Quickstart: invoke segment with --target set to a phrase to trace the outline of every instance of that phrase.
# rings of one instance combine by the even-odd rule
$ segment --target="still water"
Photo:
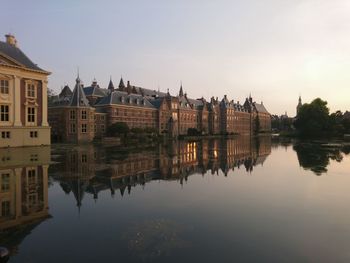
[[[11,255],[9,262],[223,262],[350,262],[350,163],[349,146],[343,143],[335,145],[305,142],[274,142],[268,136],[258,139],[242,138],[225,140],[181,141],[136,149],[90,145],[80,146],[56,145],[45,147],[0,150],[0,200],[1,204],[0,225],[0,245],[9,248]]]

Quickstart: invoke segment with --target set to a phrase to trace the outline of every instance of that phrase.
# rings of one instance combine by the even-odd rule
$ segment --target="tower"
[[[302,100],[300,95],[299,97],[298,104],[296,108],[296,112],[298,116],[299,111],[302,106]]]

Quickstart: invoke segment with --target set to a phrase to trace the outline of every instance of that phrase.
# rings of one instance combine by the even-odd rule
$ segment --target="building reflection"
[[[50,162],[50,147],[45,146],[41,147],[36,147],[0,149],[0,244],[9,248],[11,254],[15,253],[18,245],[24,237],[28,235],[36,226],[49,217],[48,206],[48,169]]]
[[[130,194],[133,188],[138,185],[144,186],[148,182],[155,180],[174,180],[182,184],[193,174],[204,174],[209,171],[212,175],[222,173],[226,176],[236,169],[244,169],[251,174],[255,166],[263,163],[271,151],[271,138],[268,136],[255,139],[248,136],[235,139],[217,139],[194,141],[172,141],[165,145],[159,145],[153,148],[135,152],[122,151],[113,147],[96,147],[89,145],[63,149],[57,152],[54,161],[58,162],[50,167],[50,173],[60,184],[64,192],[74,194],[79,209],[82,204],[82,200],[85,194],[91,194],[97,200],[99,192],[109,190],[112,196],[116,194]]]

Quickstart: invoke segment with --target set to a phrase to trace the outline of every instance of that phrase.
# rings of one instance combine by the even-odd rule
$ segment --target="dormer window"
[[[129,98],[129,104],[132,104],[132,100],[133,99]]]
[[[123,104],[125,100],[124,97],[121,97],[120,99]]]
[[[143,105],[146,105],[146,100],[143,100]]]

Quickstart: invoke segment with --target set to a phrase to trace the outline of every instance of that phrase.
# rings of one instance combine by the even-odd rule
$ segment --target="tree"
[[[54,98],[56,95],[54,91],[50,88],[47,88],[47,93],[48,103],[52,103],[54,99]]]
[[[118,122],[111,124],[107,129],[107,134],[110,136],[116,136],[121,135],[125,136],[129,131],[129,129],[128,125],[124,122]]]
[[[329,130],[329,109],[327,106],[327,102],[319,98],[314,100],[309,104],[305,104],[301,106],[296,119],[295,124],[296,129],[300,132],[300,135],[305,136],[316,136],[325,135]]]

